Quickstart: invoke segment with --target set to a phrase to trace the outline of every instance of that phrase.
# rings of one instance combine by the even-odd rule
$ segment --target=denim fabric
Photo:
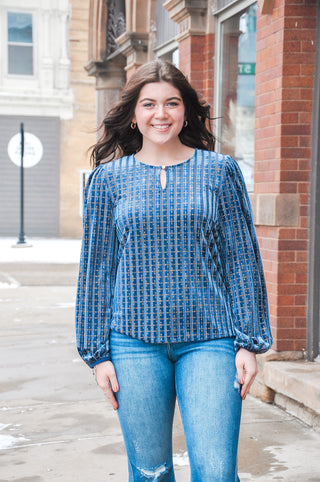
[[[172,426],[176,397],[178,401],[182,419],[190,463],[192,482],[234,482],[239,480],[237,474],[237,452],[241,411],[240,387],[236,378],[234,338],[227,338],[201,342],[192,342],[161,344],[150,344],[113,331],[110,336],[111,357],[115,367],[120,389],[116,396],[119,403],[118,414],[127,450],[129,473],[129,481],[154,481],[171,482],[175,480],[173,469],[172,452]]]
[[[256,353],[266,351],[272,344],[265,282],[249,199],[241,172],[236,162],[228,156],[196,149],[194,155],[185,162],[165,167],[167,181],[164,190],[159,181],[161,167],[140,163],[132,154],[97,167],[90,176],[85,192],[83,223],[83,239],[79,275],[76,309],[77,344],[80,355],[90,367],[110,358],[109,335],[111,329],[151,343],[168,343],[197,341],[235,336],[235,345]]]

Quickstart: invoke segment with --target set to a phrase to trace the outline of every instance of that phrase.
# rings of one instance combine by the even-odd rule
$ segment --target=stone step
[[[270,361],[264,364],[263,375],[265,385],[275,392],[274,402],[309,425],[315,427],[320,427],[320,364],[316,362],[310,362],[303,360],[295,361]]]

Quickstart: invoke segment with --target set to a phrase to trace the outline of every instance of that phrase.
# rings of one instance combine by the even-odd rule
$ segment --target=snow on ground
[[[11,238],[0,238],[0,263],[22,262],[45,263],[55,263],[59,264],[78,263],[79,261],[81,245],[81,241],[73,239],[63,239],[59,238],[55,239],[49,239],[33,238],[27,239],[27,246],[17,245],[17,239]]]
[[[30,440],[26,438],[20,435],[21,436],[14,436],[6,434],[0,434],[0,450],[4,450],[8,448],[12,447],[16,445],[20,442]],[[7,429],[10,425],[11,424],[4,424],[0,423],[0,431]],[[15,427],[16,427],[20,426],[16,424]],[[8,429],[11,430],[15,430],[12,428]]]
[[[173,454],[173,461],[174,465],[179,466],[186,466],[190,465],[188,454],[187,452],[183,452],[185,453],[181,453]]]

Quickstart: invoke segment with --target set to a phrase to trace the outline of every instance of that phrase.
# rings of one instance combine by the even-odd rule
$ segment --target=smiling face
[[[152,146],[173,146],[181,141],[178,136],[182,129],[185,119],[185,110],[182,98],[180,92],[171,84],[167,82],[159,82],[155,83],[147,83],[141,90],[136,106],[133,122],[137,123],[138,128],[143,137],[143,147]]]

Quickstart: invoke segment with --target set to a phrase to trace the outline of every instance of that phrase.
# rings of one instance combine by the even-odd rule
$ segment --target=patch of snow
[[[252,477],[251,474],[247,473],[241,473],[237,474],[239,475],[241,482],[247,482],[252,481]]]
[[[17,288],[21,285],[20,284],[15,278],[14,279],[11,275],[7,273],[2,272],[1,275],[1,277],[5,279],[7,281],[1,281],[0,284],[0,289]]]
[[[7,289],[16,288],[20,285],[18,284],[8,283],[4,282],[0,282],[0,289]]]
[[[39,238],[31,240],[32,246],[27,248],[23,247],[17,247],[16,242],[18,240],[11,238],[0,238],[0,263],[23,262],[63,264],[78,264],[80,257],[81,241],[76,239],[66,239],[58,238],[52,239],[48,238],[44,239]]]
[[[51,308],[74,308],[75,306],[75,302],[60,302],[62,303],[58,303],[54,306]]]
[[[17,443],[30,440],[22,436],[16,437],[11,435],[1,434],[0,435],[0,450],[4,450],[12,447],[16,445],[17,445]],[[0,431],[4,430],[5,429],[11,425],[9,424],[1,424],[0,422]]]
[[[188,466],[190,465],[187,451],[183,453],[174,454],[173,457],[173,461],[174,465],[179,466]]]

